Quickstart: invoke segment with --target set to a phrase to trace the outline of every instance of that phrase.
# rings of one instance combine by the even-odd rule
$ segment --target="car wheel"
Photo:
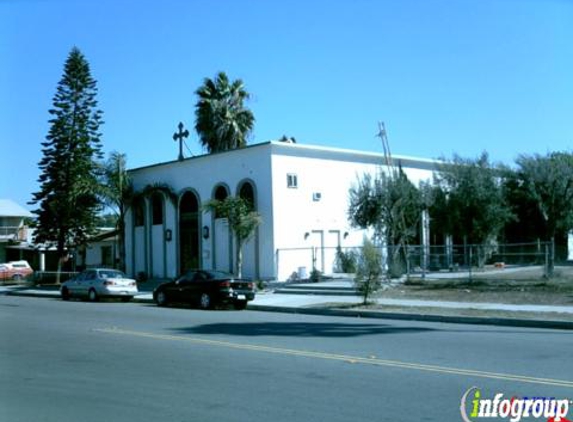
[[[22,279],[22,275],[20,274],[15,274],[12,276],[12,280],[15,281],[20,281]]]
[[[70,294],[68,289],[67,288],[63,288],[61,292],[61,294],[62,300],[67,301],[70,299]]]
[[[88,294],[88,298],[90,302],[95,302],[99,299],[96,291],[93,288],[89,290]]]
[[[167,306],[168,303],[166,295],[163,291],[158,291],[155,297],[155,301],[158,306]]]
[[[126,303],[131,301],[132,297],[128,296],[129,297],[122,297],[121,300],[122,302]]]
[[[242,310],[246,309],[247,305],[247,301],[246,300],[242,300],[240,301],[235,301],[233,305],[236,310]]]
[[[210,295],[206,293],[203,293],[200,297],[199,304],[201,309],[210,309],[212,305]]]

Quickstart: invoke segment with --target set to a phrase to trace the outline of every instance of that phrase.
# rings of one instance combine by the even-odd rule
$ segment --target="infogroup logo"
[[[565,418],[569,411],[570,404],[573,404],[569,399],[560,399],[545,397],[504,397],[504,393],[497,393],[491,398],[483,398],[481,389],[474,386],[467,390],[462,396],[460,408],[462,419],[466,422],[473,422],[488,418],[508,419],[512,422],[519,422],[524,418],[545,419],[549,422],[572,422]]]

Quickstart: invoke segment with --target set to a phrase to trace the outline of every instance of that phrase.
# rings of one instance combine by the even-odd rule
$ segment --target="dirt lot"
[[[438,300],[447,301],[501,303],[514,304],[559,305],[573,305],[573,267],[556,267],[553,278],[545,278],[541,267],[514,268],[500,269],[487,269],[482,272],[476,272],[471,275],[473,280],[469,281],[467,273],[461,274],[457,278],[455,274],[428,274],[425,279],[417,277],[400,284],[392,284],[388,286],[380,293],[380,297],[391,298]]]

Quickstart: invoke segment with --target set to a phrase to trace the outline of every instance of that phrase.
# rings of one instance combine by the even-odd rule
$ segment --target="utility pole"
[[[384,154],[385,164],[387,168],[390,178],[394,178],[395,172],[391,152],[387,135],[387,132],[385,127],[385,123],[381,121],[378,124],[379,130],[376,136],[380,138],[382,142],[382,145]]]

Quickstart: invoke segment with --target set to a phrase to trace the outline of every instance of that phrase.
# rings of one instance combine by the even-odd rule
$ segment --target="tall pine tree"
[[[100,206],[97,194],[99,190],[98,178],[99,168],[97,161],[102,159],[99,127],[101,123],[102,112],[97,109],[96,95],[97,91],[96,82],[91,76],[88,62],[78,48],[73,47],[64,66],[64,74],[58,85],[53,101],[53,107],[49,112],[53,118],[49,122],[51,126],[43,146],[43,157],[39,163],[41,174],[39,178],[40,191],[34,194],[31,204],[38,204],[39,208],[32,212],[38,217],[34,241],[56,246],[59,258],[58,271],[58,283],[61,265],[72,247],[86,244],[88,237],[95,232],[95,216]]]

